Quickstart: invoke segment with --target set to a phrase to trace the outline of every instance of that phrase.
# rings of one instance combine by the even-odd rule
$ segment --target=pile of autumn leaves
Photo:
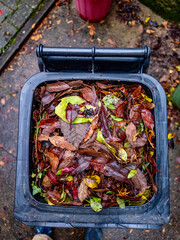
[[[129,86],[122,84],[95,82],[89,84],[80,80],[74,81],[59,82],[44,84],[36,89],[34,95],[34,100],[37,106],[33,113],[33,118],[35,122],[35,127],[33,157],[34,170],[31,175],[32,179],[32,191],[33,195],[40,194],[49,205],[62,205],[91,206],[93,210],[98,212],[104,208],[115,206],[123,208],[127,205],[139,205],[144,203],[152,197],[153,192],[157,194],[157,187],[154,181],[153,175],[158,171],[155,160],[154,131],[154,121],[151,111],[155,106],[150,98],[146,94],[141,85],[136,84]]]

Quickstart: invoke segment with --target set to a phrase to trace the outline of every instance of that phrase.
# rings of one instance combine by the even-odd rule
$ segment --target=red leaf
[[[67,167],[62,170],[62,174],[68,173],[74,171],[76,169],[72,167]]]
[[[125,102],[121,100],[119,101],[118,102],[116,106],[116,117],[124,118],[124,112],[123,114],[124,110],[123,107],[124,109],[124,104]]]
[[[71,182],[67,182],[67,184],[72,192],[75,200],[78,198],[78,192],[77,188],[75,184]]]
[[[154,123],[153,116],[150,110],[146,109],[142,109],[141,111],[141,115],[145,126],[152,130],[153,130],[154,126]]]
[[[3,13],[3,10],[0,10],[0,15],[4,14]]]
[[[78,112],[80,108],[79,105],[75,104],[73,106],[70,102],[67,106],[66,111],[66,119],[67,119],[69,123],[73,123],[72,122],[77,116]]]

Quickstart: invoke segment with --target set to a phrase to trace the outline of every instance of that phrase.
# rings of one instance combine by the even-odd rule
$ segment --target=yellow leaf
[[[127,161],[127,152],[122,148],[120,148],[118,152],[118,156],[124,161]]]
[[[172,74],[173,72],[173,70],[169,70],[169,73]]]
[[[70,103],[74,105],[75,104],[80,104],[84,102],[84,100],[78,96],[68,96],[70,97],[66,97],[62,98],[61,102],[55,107],[55,112],[60,118],[66,122],[68,122],[66,118],[66,108],[69,102]]]
[[[34,23],[32,26],[32,30],[35,26],[35,25]]]
[[[57,20],[57,21],[58,26],[61,22],[61,20]]]
[[[172,133],[169,133],[168,135],[168,139],[173,139],[174,137]]]
[[[147,17],[145,21],[146,24],[150,19],[150,17]]]
[[[177,71],[179,71],[180,73],[180,65],[177,65],[176,67]]]
[[[94,175],[92,176],[87,176],[87,177],[83,179],[85,184],[89,187],[92,188],[97,188],[99,183],[100,183],[101,180],[99,176],[98,175]]]
[[[141,93],[141,96],[144,98],[142,99],[149,101],[147,102],[152,102],[152,99],[145,95],[146,94]]]

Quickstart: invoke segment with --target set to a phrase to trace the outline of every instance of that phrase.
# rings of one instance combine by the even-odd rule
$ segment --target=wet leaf
[[[120,148],[118,152],[118,156],[124,161],[127,161],[127,155],[126,151],[122,148]]]
[[[136,175],[137,174],[137,170],[131,170],[128,175],[128,179],[129,179]]]
[[[153,130],[154,126],[154,122],[152,112],[151,114],[150,110],[146,109],[142,109],[141,111],[141,115],[145,126],[152,130]]]
[[[74,146],[63,137],[57,136],[52,136],[54,137],[49,137],[50,142],[55,146],[60,148],[65,149],[72,151],[75,151],[76,149]]]
[[[97,106],[98,100],[95,89],[94,87],[90,88],[89,87],[85,87],[81,90],[83,98],[87,101],[91,103],[93,106]]]
[[[72,105],[71,103],[68,103],[66,110],[66,118],[69,123],[73,123],[72,122],[76,117],[80,108],[79,105],[76,104]]]
[[[79,187],[78,192],[78,197],[81,202],[83,202],[88,196],[88,186],[84,183],[86,182],[82,181]]]
[[[116,200],[120,208],[124,209],[125,207],[125,200],[123,199],[117,198]]]
[[[70,125],[70,124],[65,122],[62,120],[60,120],[61,128],[62,131],[64,136],[74,147],[74,149],[79,147],[80,143],[82,142],[86,135],[89,129],[89,123],[76,124]],[[69,150],[73,151],[74,150],[68,149]]]
[[[94,175],[92,176],[88,176],[83,179],[86,185],[91,188],[97,188],[99,183],[100,183],[101,180],[99,176],[98,175]]]
[[[137,168],[136,171],[138,172],[131,178],[133,183],[138,190],[139,190],[139,194],[143,194],[144,193],[148,186],[147,185],[147,181],[143,173]],[[128,166],[127,169],[131,171],[131,170],[135,170],[136,167],[133,164],[132,166]]]
[[[63,82],[55,82],[57,83],[47,84],[46,87],[46,91],[51,92],[58,92],[69,89],[71,87],[69,85]]]
[[[101,131],[99,129],[98,131],[96,140],[106,145],[109,150],[115,155],[116,151],[116,150],[109,145],[105,140]]]
[[[111,114],[112,115],[110,115],[113,120],[118,121],[122,121],[123,119],[124,118],[117,117]]]
[[[83,100],[83,99],[78,96],[68,96],[70,97],[66,97],[62,98],[61,102],[55,107],[55,112],[60,118],[66,122],[68,122],[66,118],[66,110],[67,106],[69,103],[74,104],[72,105],[78,104],[78,105],[86,101]]]
[[[32,191],[33,189],[32,194],[33,196],[39,193],[41,193],[41,189],[32,183],[31,185],[32,187]]]
[[[61,169],[57,171],[56,175],[61,175],[62,174],[62,170],[64,169]]]
[[[104,105],[102,104],[99,110],[99,114],[98,123],[99,128],[102,132],[105,137],[110,137],[111,135],[111,133],[108,125],[108,121]]]
[[[102,210],[101,199],[102,198],[92,197],[90,200],[90,205],[92,209],[96,212],[100,212]]]
[[[119,100],[120,99],[113,95],[106,95],[102,100],[105,106],[111,109],[115,109],[114,110],[117,108],[115,106],[118,102]]]

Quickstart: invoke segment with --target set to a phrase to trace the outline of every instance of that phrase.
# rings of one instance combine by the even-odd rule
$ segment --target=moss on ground
[[[140,2],[141,2],[152,9],[155,12],[161,16],[165,19],[169,20],[176,23],[180,23],[180,0],[140,0]]]

